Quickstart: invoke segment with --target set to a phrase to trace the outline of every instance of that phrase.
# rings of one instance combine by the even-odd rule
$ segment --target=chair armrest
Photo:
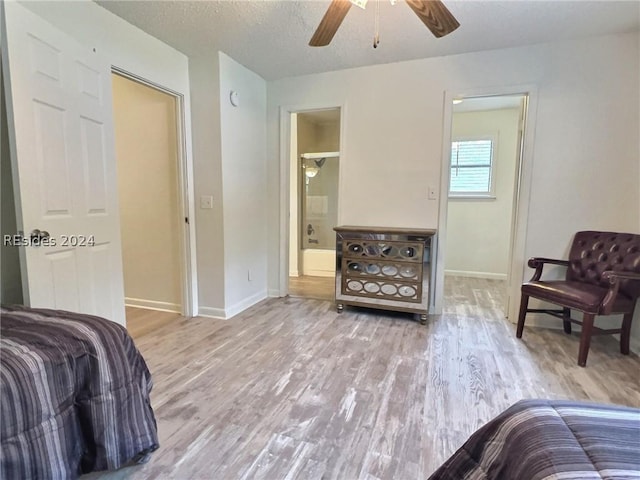
[[[621,280],[640,280],[640,273],[631,272],[627,271],[614,271],[610,270],[602,273],[602,278],[611,282]]]
[[[528,266],[531,268],[535,268],[535,271],[530,281],[538,281],[542,275],[542,271],[544,264],[552,264],[567,267],[569,266],[569,261],[565,260],[551,259],[539,257],[533,257],[528,260]]]
[[[610,314],[614,303],[618,293],[620,282],[622,280],[640,281],[640,273],[637,273],[625,271],[614,271],[610,270],[602,273],[602,279],[609,282],[609,289],[603,300],[601,308],[604,315]]]

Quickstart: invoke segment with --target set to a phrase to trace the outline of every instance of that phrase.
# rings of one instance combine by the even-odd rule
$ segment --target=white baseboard
[[[268,292],[268,297],[273,298],[280,298],[281,296],[280,290],[278,289],[269,289]]]
[[[507,280],[507,274],[484,272],[465,271],[451,270],[445,270],[445,275],[458,276],[464,277],[479,278],[491,279],[502,280]]]
[[[156,301],[134,298],[129,297],[125,297],[125,305],[132,307],[147,309],[170,312],[178,313],[182,313],[182,306],[178,304]]]
[[[226,308],[225,309],[226,318],[229,319],[261,301],[267,298],[267,290],[263,290],[253,295],[238,302],[230,307]]]
[[[225,313],[224,309],[217,308],[204,306],[199,306],[198,313],[198,317],[203,317],[215,319],[225,319]]]
[[[299,271],[297,270],[290,270],[289,272],[289,276],[292,277],[299,277]]]
[[[230,319],[245,310],[263,300],[267,298],[267,291],[263,290],[249,297],[244,299],[229,307],[224,309],[212,307],[200,306],[198,316],[216,319],[220,319],[225,320]]]
[[[331,277],[335,276],[335,270],[304,270],[302,275],[308,276],[327,277]]]

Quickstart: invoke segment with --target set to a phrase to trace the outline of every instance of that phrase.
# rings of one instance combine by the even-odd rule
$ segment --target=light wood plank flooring
[[[180,314],[176,313],[158,311],[149,309],[145,309],[126,306],[125,313],[127,321],[127,329],[129,333],[136,341],[150,334],[153,334],[166,325],[172,324],[176,321],[184,318]]]
[[[161,446],[148,463],[97,476],[101,479],[129,478],[134,479],[424,479],[461,445],[474,430],[519,399],[540,397],[588,400],[640,407],[640,360],[637,355],[622,356],[613,337],[594,337],[586,369],[576,366],[578,338],[560,331],[525,328],[523,340],[515,339],[515,326],[507,322],[500,310],[502,289],[499,282],[451,277],[446,280],[446,306],[444,315],[431,317],[425,327],[408,315],[349,308],[337,315],[332,302],[297,298],[268,299],[226,322],[203,318],[184,319],[166,314],[129,320],[129,327],[155,378],[152,402],[157,416]]]
[[[331,301],[335,298],[335,277],[301,276],[297,277],[289,277],[289,294],[291,297],[312,298]]]

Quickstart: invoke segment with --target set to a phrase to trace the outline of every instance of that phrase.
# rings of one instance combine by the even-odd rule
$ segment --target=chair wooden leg
[[[525,321],[525,317],[527,312],[529,297],[528,295],[522,294],[521,299],[516,335],[517,339],[522,337],[523,329]]]
[[[572,330],[571,329],[571,323],[570,318],[571,312],[569,308],[564,307],[563,310],[563,322],[564,332],[567,334],[571,334]]]
[[[630,336],[631,326],[633,315],[633,311],[624,315],[622,325],[620,339],[620,350],[622,354],[627,355],[629,354],[630,344]]]
[[[578,359],[578,366],[584,367],[586,364],[592,334],[595,315],[585,313],[583,317],[582,328],[579,350]]]

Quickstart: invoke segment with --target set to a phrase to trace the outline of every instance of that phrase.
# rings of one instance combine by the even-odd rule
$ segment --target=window
[[[494,165],[493,158],[494,141],[491,137],[478,139],[453,141],[451,149],[451,163],[449,196],[482,197],[493,197],[494,190],[493,185],[493,169]]]

